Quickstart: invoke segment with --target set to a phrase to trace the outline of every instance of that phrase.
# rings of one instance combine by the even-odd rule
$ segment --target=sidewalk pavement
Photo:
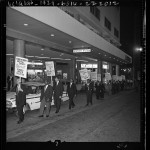
[[[128,92],[126,91],[120,91],[120,92],[114,95],[109,95],[106,93],[105,92],[104,100],[97,100],[94,92],[93,94],[93,98],[92,96],[93,104],[94,105],[85,107],[86,103],[86,97],[85,93],[78,93],[77,97],[74,99],[75,107],[70,110],[69,109],[69,103],[70,102],[66,101],[61,104],[61,107],[59,113],[55,114],[56,108],[53,106],[52,105],[51,109],[49,117],[45,118],[47,117],[45,116],[41,118],[37,116],[39,116],[39,110],[35,110],[32,112],[27,111],[25,115],[24,123],[18,124],[17,123],[18,118],[14,115],[12,116],[7,118],[6,123],[6,137],[7,139],[12,138],[19,135],[32,130],[38,129],[44,126],[57,121],[73,115],[82,111],[93,108],[93,106],[96,106],[101,103],[107,101],[111,99],[119,96],[123,92]]]

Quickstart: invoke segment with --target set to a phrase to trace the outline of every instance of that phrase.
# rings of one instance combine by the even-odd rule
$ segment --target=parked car
[[[28,82],[24,83],[26,86],[27,90],[26,101],[26,105],[25,105],[23,110],[25,114],[25,111],[29,110],[33,110],[41,108],[40,107],[40,101],[41,91],[41,87],[45,85],[44,83],[36,82]],[[6,97],[6,111],[12,112],[16,111],[16,95],[15,88],[14,88],[9,92],[7,92]],[[62,101],[70,100],[69,99],[69,98],[66,92],[67,91],[64,91],[62,97]],[[54,105],[54,100],[52,96],[52,101],[51,105]]]

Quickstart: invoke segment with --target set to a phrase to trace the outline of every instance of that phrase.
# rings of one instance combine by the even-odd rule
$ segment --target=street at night
[[[93,96],[93,105],[85,107],[86,102],[86,98],[84,93],[80,93],[75,100],[76,107],[70,110],[68,108],[68,101],[64,102],[61,106],[60,112],[57,114],[55,114],[55,109],[53,106],[51,109],[50,115],[48,118],[44,117],[45,118],[38,118],[39,110],[29,111],[25,114],[25,121],[21,124],[17,124],[17,117],[13,114],[8,114],[7,119],[7,142],[26,141],[36,141],[40,142],[45,141],[52,141],[59,140],[67,142],[140,142],[140,96],[139,92],[134,91],[136,90],[131,89],[131,90],[122,91],[117,94],[109,96],[105,94],[105,100],[97,100],[94,93]]]

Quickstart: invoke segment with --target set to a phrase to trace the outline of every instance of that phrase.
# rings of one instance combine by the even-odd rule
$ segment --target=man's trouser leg
[[[43,98],[40,105],[40,115],[43,115],[46,102],[45,103],[45,98]]]
[[[17,106],[18,116],[20,121],[23,121],[24,120],[23,107],[24,106]]]
[[[46,115],[48,116],[50,112],[51,106],[51,102],[46,102]]]

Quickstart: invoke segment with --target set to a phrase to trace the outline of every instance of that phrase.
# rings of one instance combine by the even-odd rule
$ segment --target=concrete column
[[[15,58],[16,56],[21,57],[23,57],[24,59],[25,55],[25,41],[17,39],[15,40],[14,41],[13,45],[14,43],[13,47],[14,57],[14,62],[15,62]],[[14,76],[14,86],[16,83],[16,79]],[[23,82],[26,80],[22,78],[22,82]],[[14,67],[14,72],[15,70],[15,66]],[[15,63],[13,64],[15,65]]]
[[[70,66],[69,64],[70,70],[70,78],[72,78],[75,82],[75,75],[76,63],[76,59],[74,59],[70,61]]]
[[[109,63],[109,71],[112,76],[112,65],[113,64]]]
[[[116,75],[119,76],[119,65],[116,65]]]
[[[97,73],[100,74],[101,74],[101,81],[103,81],[103,72],[102,65],[103,65],[102,61],[98,60],[98,64]]]

